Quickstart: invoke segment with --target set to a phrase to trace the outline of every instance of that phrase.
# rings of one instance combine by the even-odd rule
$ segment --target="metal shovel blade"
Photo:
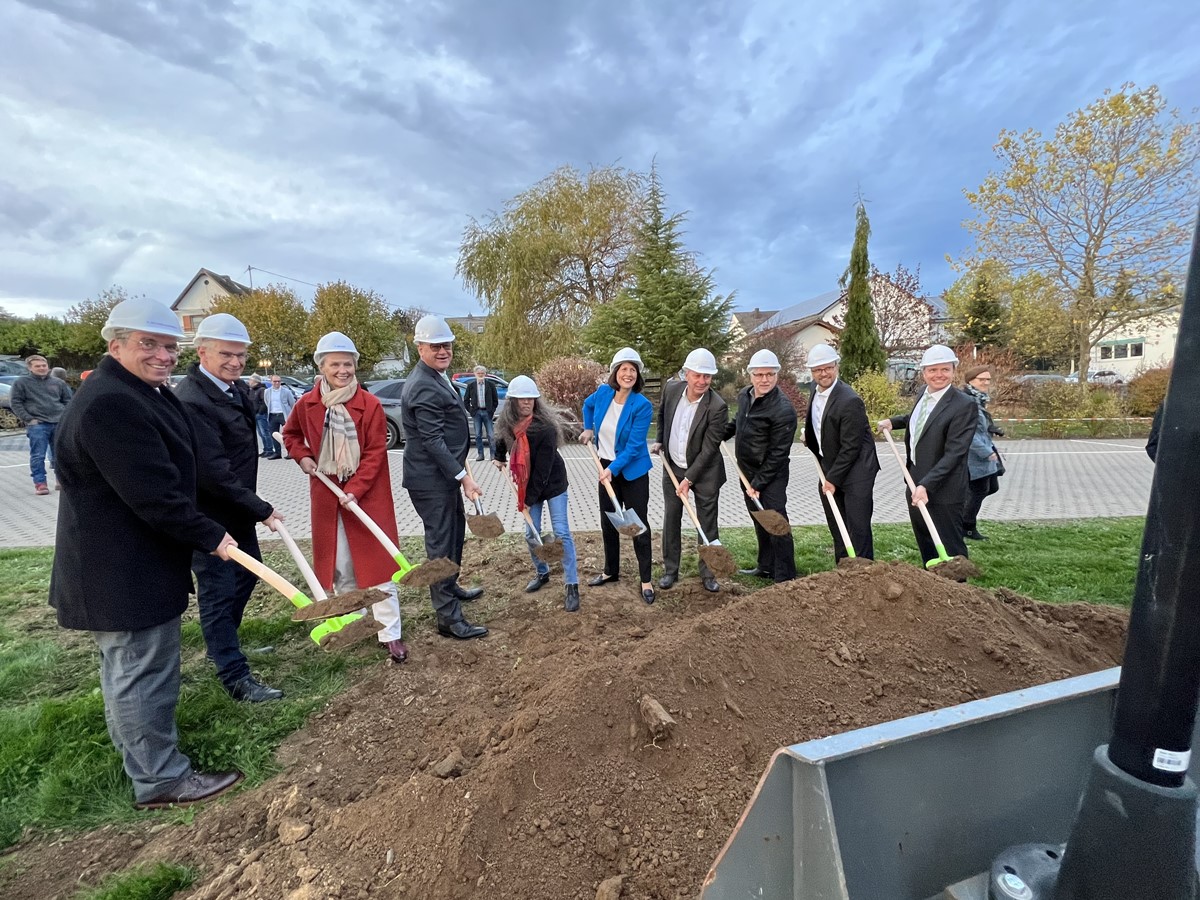
[[[387,595],[376,589],[371,589],[350,591],[325,600],[315,601],[309,605],[296,610],[292,617],[292,621],[297,622],[329,618],[347,614],[370,608],[373,604],[387,599]]]
[[[759,509],[751,511],[751,516],[761,527],[771,535],[780,536],[788,534],[791,530],[790,522],[782,514],[775,510]]]
[[[730,577],[737,571],[737,563],[728,549],[718,543],[701,544],[698,552],[701,559],[716,577]]]
[[[552,537],[547,538],[543,538],[540,544],[532,545],[532,552],[539,559],[548,564],[559,562],[563,559],[565,551],[562,542]]]
[[[452,577],[458,573],[460,567],[449,558],[435,558],[413,567],[397,580],[398,584],[410,587],[427,587]]]
[[[345,625],[337,631],[323,636],[319,639],[319,644],[322,650],[330,651],[344,648],[373,636],[383,629],[384,625],[378,621],[368,612],[361,617]]]
[[[487,513],[467,517],[467,524],[473,534],[486,538],[497,538],[505,532],[503,524],[495,513]]]
[[[631,537],[635,537],[645,532],[647,528],[635,511],[623,508],[620,512],[606,512],[607,517],[615,529],[620,533]]]

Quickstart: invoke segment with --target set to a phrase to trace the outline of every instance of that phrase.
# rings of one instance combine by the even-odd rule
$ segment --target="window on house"
[[[1134,342],[1129,345],[1129,355],[1131,358],[1136,357],[1142,357],[1144,350],[1144,342]]]
[[[1113,347],[1109,346],[1102,346],[1100,349],[1100,358],[1103,360],[1107,360],[1113,358]]]
[[[1121,344],[1113,347],[1113,359],[1123,359],[1129,357],[1129,345]]]

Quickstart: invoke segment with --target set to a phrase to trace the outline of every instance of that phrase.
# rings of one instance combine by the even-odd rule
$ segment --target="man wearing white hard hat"
[[[189,415],[197,438],[198,504],[201,512],[225,527],[245,553],[262,560],[254,524],[260,521],[273,531],[280,516],[271,504],[256,494],[258,467],[255,412],[251,393],[241,380],[251,339],[243,323],[230,314],[220,313],[207,316],[196,329],[194,341],[199,359],[174,391]],[[225,690],[237,701],[260,702],[281,699],[283,692],[260,682],[253,674],[239,644],[238,630],[258,577],[239,564],[197,551],[192,555],[192,570],[196,577],[198,610],[207,653]]]
[[[809,350],[807,362],[815,383],[806,415],[804,441],[817,459],[825,476],[825,485],[817,484],[839,508],[856,554],[860,558],[873,559],[872,515],[874,482],[880,467],[864,403],[857,393],[838,377],[840,357],[832,347],[822,343]],[[828,503],[822,500],[821,504],[834,542],[835,560],[847,557],[846,547]]]
[[[407,377],[402,400],[402,421],[407,442],[403,470],[403,486],[408,490],[412,504],[423,522],[427,559],[448,558],[461,565],[466,523],[463,496],[470,502],[483,493],[465,467],[470,441],[467,412],[457,387],[449,380],[448,371],[453,359],[454,334],[442,317],[427,314],[416,323],[414,338],[420,358]],[[487,628],[468,622],[461,605],[482,596],[482,588],[464,588],[459,584],[457,575],[430,586],[430,599],[436,614],[439,635],[464,640],[486,636]]]
[[[665,384],[658,412],[658,441],[651,448],[651,453],[662,453],[664,468],[670,465],[679,483],[678,490],[664,469],[662,479],[664,502],[664,519],[662,541],[664,571],[659,583],[659,588],[668,589],[678,580],[681,556],[681,523],[685,498],[691,491],[700,525],[709,541],[718,541],[718,501],[720,489],[727,479],[720,448],[729,420],[727,403],[710,385],[718,367],[714,355],[705,348],[697,348],[689,353],[683,365],[684,379]],[[719,592],[719,582],[702,558],[698,566],[704,588],[711,592]]]
[[[109,734],[121,754],[139,809],[188,805],[220,795],[241,780],[240,772],[207,774],[194,771],[188,758],[179,750],[175,714],[180,685],[181,617],[192,589],[191,560],[196,549],[228,560],[228,549],[237,544],[222,525],[201,513],[197,506],[197,448],[193,428],[177,397],[166,386],[176,361],[183,332],[174,311],[158,302],[139,297],[114,305],[102,333],[109,350],[63,414],[57,434],[57,472],[62,485],[49,597],[61,627],[90,632],[100,650],[102,691]]]
[[[787,489],[790,478],[790,459],[797,423],[796,409],[777,385],[781,363],[772,351],[764,349],[754,352],[747,367],[752,383],[738,394],[737,414],[726,435],[735,434],[735,454],[742,472],[750,482],[746,502],[748,512],[757,509],[751,498],[757,498],[764,509],[776,510],[786,518]],[[793,538],[790,530],[786,535],[772,535],[753,519],[758,548],[756,565],[740,573],[771,579],[778,583],[794,579],[796,575]]]
[[[962,513],[969,486],[968,457],[976,426],[977,408],[975,400],[953,387],[957,357],[948,346],[934,344],[924,352],[920,365],[925,386],[910,414],[883,420],[878,423],[880,432],[904,428],[908,469],[917,488],[915,492],[905,491],[910,503],[909,516],[923,561],[938,559],[938,553],[917,506],[925,503],[947,552],[952,556],[969,556],[962,529]]]

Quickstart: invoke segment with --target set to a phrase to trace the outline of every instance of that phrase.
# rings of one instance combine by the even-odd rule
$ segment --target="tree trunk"
[[[1079,383],[1086,385],[1090,362],[1090,357],[1091,341],[1089,336],[1083,335],[1079,340],[1078,373]]]

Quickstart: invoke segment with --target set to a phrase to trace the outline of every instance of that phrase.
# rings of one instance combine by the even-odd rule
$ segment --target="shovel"
[[[552,535],[544,539],[535,527],[527,507],[520,510],[529,531],[536,543],[531,549],[536,557],[549,565],[561,561],[564,556],[565,551],[561,541],[558,540]],[[519,502],[519,496],[516,484],[509,478],[510,483]]]
[[[350,645],[374,635],[385,627],[368,612],[356,613],[328,618],[310,632],[310,638],[323,649],[330,650]],[[298,608],[304,608],[316,604],[297,588],[276,572],[237,547],[229,547],[229,557],[250,571],[279,592]]]
[[[963,580],[967,577],[980,575],[978,568],[965,557],[950,557],[947,553],[924,501],[917,504],[939,558],[925,562],[925,567],[953,580]],[[882,431],[899,465],[910,491],[915,494],[917,488],[889,430]],[[946,563],[954,563],[947,567]]]
[[[838,528],[846,550],[847,557],[855,558],[856,554],[851,541],[841,512],[832,495],[825,491],[826,481],[821,465],[814,457],[814,461],[819,477],[822,489],[821,493],[827,504]]]
[[[292,621],[308,621],[345,615],[363,610],[386,598],[383,592],[373,589],[350,591],[338,594],[335,598],[329,599],[306,558],[282,522],[276,522],[276,529],[308,585],[314,601],[308,605],[298,608],[292,617]]]
[[[700,557],[714,574],[721,577],[729,577],[737,571],[737,564],[728,549],[717,542],[710,542],[703,531],[689,496],[683,496],[684,505],[696,529],[701,545],[698,552]],[[679,481],[674,474],[668,459],[663,458],[663,466],[676,490],[680,487]]]
[[[767,533],[777,536],[787,535],[792,529],[787,519],[778,511],[764,509],[757,497],[750,497],[749,492],[751,485],[741,470],[734,454],[730,449],[728,444],[722,443],[727,455],[750,498],[757,508],[749,513]]]
[[[393,580],[402,585],[413,587],[426,587],[452,577],[459,571],[459,566],[447,558],[434,559],[414,566],[404,556],[400,550],[382,530],[359,506],[353,501],[345,505],[368,529],[390,555],[400,568],[393,576]],[[340,499],[345,498],[345,493],[336,484],[320,471],[314,470],[314,475],[320,480]]]
[[[468,515],[467,523],[472,533],[485,538],[497,538],[505,532],[503,524],[495,513],[485,513],[482,504],[480,496],[476,496],[473,501],[476,512],[474,516]],[[474,479],[469,462],[465,465],[468,476]]]
[[[632,537],[638,536],[648,530],[646,526],[635,512],[627,509],[621,505],[610,482],[605,482],[605,487],[613,505],[615,512],[604,511],[613,526],[619,533]],[[599,457],[593,445],[589,443],[588,448],[592,455],[597,468],[598,474],[604,471]]]

